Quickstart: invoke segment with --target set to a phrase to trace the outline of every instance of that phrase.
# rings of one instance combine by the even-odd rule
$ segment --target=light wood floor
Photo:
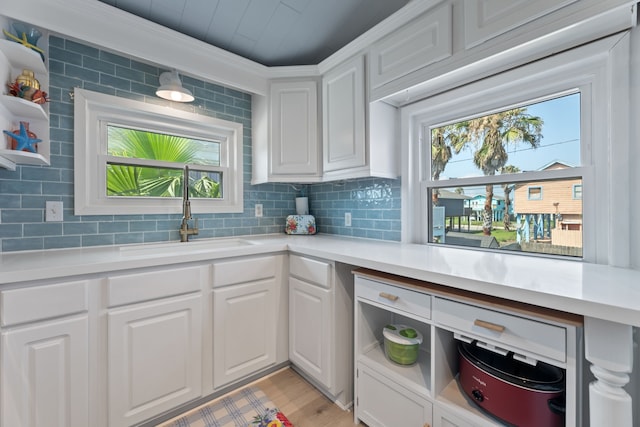
[[[356,425],[353,421],[353,412],[343,410],[326,397],[291,368],[285,368],[245,386],[255,386],[261,389],[280,411],[285,414],[294,427],[367,427],[361,423]],[[172,419],[156,425],[156,427],[164,427],[173,425],[174,421],[185,414],[182,414]],[[224,395],[218,397],[214,400],[222,399]],[[238,390],[229,392],[230,395]],[[205,405],[212,403],[208,401]]]
[[[354,427],[359,426],[366,427],[361,423],[356,425],[353,421],[353,412],[343,410],[327,398],[298,374],[290,368],[286,368],[254,383],[258,387],[263,390],[268,397],[287,417],[295,427],[322,427],[326,426],[337,427]]]
[[[326,426],[337,427],[355,427],[360,426],[365,427],[363,423],[353,424],[353,411],[344,411],[337,405],[328,399],[291,368],[286,368],[256,382],[252,385],[260,387],[269,398],[287,417],[295,427],[322,427]]]

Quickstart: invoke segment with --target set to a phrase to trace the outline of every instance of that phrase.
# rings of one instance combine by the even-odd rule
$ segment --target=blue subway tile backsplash
[[[181,215],[126,215],[76,216],[73,211],[74,127],[74,107],[70,94],[75,87],[161,105],[169,103],[154,96],[159,76],[165,69],[64,38],[51,36],[49,40],[51,166],[18,166],[16,171],[0,170],[0,231],[1,251],[39,250],[102,245],[113,245],[177,240]],[[295,212],[295,197],[303,194],[309,197],[311,214],[315,215],[319,233],[344,235],[389,240],[400,240],[400,180],[370,178],[309,185],[269,184],[251,185],[251,94],[182,75],[184,86],[195,94],[194,103],[171,106],[243,124],[244,137],[244,213],[230,214],[198,214],[201,238],[283,233],[286,216]],[[64,202],[64,221],[60,223],[44,222],[45,203],[52,200]],[[263,218],[254,217],[254,205],[263,204]],[[352,227],[344,226],[344,212],[352,213]]]

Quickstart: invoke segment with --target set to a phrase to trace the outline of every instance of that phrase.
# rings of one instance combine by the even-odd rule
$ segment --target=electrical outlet
[[[63,201],[46,201],[45,221],[50,222],[59,222],[63,221]]]
[[[350,227],[351,225],[351,214],[350,212],[346,212],[345,215],[345,225],[346,227]]]
[[[261,204],[256,204],[255,207],[255,217],[263,217],[263,205]]]

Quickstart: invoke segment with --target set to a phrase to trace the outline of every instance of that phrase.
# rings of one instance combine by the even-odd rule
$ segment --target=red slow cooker
[[[563,427],[565,423],[565,401],[564,396],[565,382],[563,369],[541,362],[533,366],[513,358],[513,352],[504,356],[474,345],[461,342],[458,344],[459,360],[459,382],[464,391],[478,406],[494,416],[512,425],[520,427]]]

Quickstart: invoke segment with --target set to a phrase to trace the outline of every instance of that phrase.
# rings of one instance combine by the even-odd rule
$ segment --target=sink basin
[[[254,245],[254,243],[245,239],[237,238],[222,238],[220,239],[211,239],[195,240],[187,242],[170,242],[152,243],[137,245],[128,245],[120,247],[120,252],[127,255],[143,255],[180,253],[196,251],[200,252],[205,251],[215,251]]]

